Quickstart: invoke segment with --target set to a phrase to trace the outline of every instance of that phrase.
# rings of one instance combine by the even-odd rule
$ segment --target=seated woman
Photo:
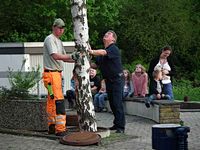
[[[67,90],[66,93],[66,99],[67,99],[69,104],[69,108],[74,108],[75,104],[76,95],[75,94],[75,84],[74,75],[71,79],[70,86],[70,90]]]
[[[132,74],[132,80],[134,91],[134,96],[139,97],[145,97],[148,92],[147,86],[148,84],[148,76],[146,72],[144,67],[140,64],[137,64],[135,70]]]
[[[152,82],[151,87],[153,94],[152,94],[146,99],[145,104],[148,109],[152,103],[153,100],[167,99],[169,100],[172,98],[168,95],[165,95],[163,92],[163,85],[161,81],[162,79],[163,78],[161,69],[156,69],[158,70],[154,70],[153,75],[154,80]]]
[[[101,82],[101,87],[98,93],[96,95],[95,93],[94,99],[94,103],[95,111],[98,112],[106,111],[105,106],[105,99],[107,98],[106,87],[104,78]]]

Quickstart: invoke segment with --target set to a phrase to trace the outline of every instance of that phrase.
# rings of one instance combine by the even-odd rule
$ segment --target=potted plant
[[[30,89],[31,89],[36,86],[36,85],[41,79],[39,69],[40,69],[39,65],[36,69],[32,68],[31,71],[25,72],[23,72],[23,68],[25,64],[26,60],[24,60],[22,64],[21,69],[15,72],[11,69],[9,67],[9,74],[8,76],[9,82],[11,86],[9,89],[5,87],[0,87],[0,127],[5,128],[14,129],[31,130],[35,130],[39,131],[43,130],[47,130],[47,122],[46,105],[46,101],[42,99],[39,99],[39,97],[35,95],[30,94]]]

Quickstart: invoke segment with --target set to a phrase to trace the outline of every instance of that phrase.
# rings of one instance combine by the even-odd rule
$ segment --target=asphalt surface
[[[8,134],[4,133],[0,133],[0,150],[97,150],[95,149],[102,150],[152,150],[152,126],[156,124],[155,122],[150,120],[135,116],[126,115],[126,128],[125,135],[118,134],[118,138],[112,140],[108,140],[108,143],[104,138],[99,145],[81,146],[72,146],[60,144],[59,139],[51,139],[47,137],[43,137],[27,136]],[[181,112],[181,118],[184,122],[184,125],[190,127],[190,131],[188,134],[188,146],[189,150],[200,150],[200,112]],[[108,127],[112,126],[113,115],[110,113],[96,113],[97,123],[99,127]],[[115,133],[110,133],[113,134]]]

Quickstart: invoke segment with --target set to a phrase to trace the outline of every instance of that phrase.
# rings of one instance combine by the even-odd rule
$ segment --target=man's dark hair
[[[167,45],[163,47],[162,50],[162,51],[166,51],[167,50],[172,51],[172,49],[170,45]]]

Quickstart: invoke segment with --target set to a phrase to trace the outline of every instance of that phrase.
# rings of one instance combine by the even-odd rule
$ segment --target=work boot
[[[56,136],[62,137],[69,134],[69,132],[67,131],[64,131],[56,133]]]
[[[112,130],[117,130],[117,128],[114,124],[113,126],[108,129]]]
[[[55,124],[51,124],[49,127],[48,134],[55,134]]]
[[[117,129],[115,133],[124,133],[124,129]]]

